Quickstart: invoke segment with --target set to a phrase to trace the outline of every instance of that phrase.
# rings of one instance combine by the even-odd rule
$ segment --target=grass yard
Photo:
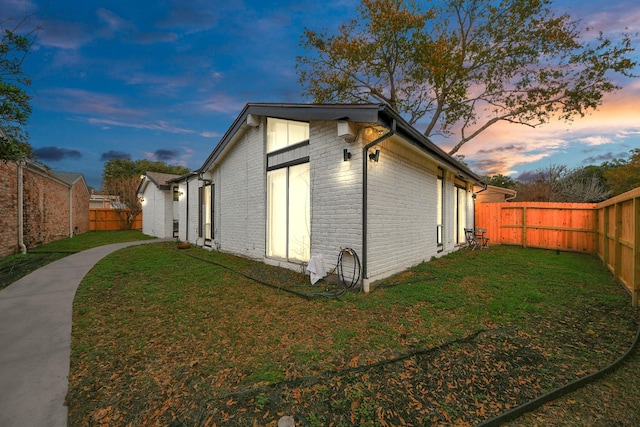
[[[0,290],[21,278],[41,267],[71,254],[87,249],[108,244],[151,239],[137,230],[126,230],[122,231],[96,231],[81,234],[72,238],[67,238],[59,240],[28,250],[26,254],[19,253],[0,259]]]
[[[199,248],[178,250],[173,243],[161,243],[127,248],[107,256],[92,270],[79,287],[74,304],[68,425],[275,426],[281,415],[293,415],[298,426],[474,425],[608,365],[624,353],[633,341],[638,324],[638,312],[631,308],[630,297],[594,256],[498,246],[488,251],[461,251],[419,266],[389,279],[370,294],[352,293],[338,299],[306,299],[254,282],[247,275],[280,287],[307,286],[307,279],[298,273]],[[595,404],[600,406],[598,414],[621,425],[634,425],[640,416],[637,404],[640,390],[625,396],[619,389],[637,377],[637,354],[632,380],[619,371],[587,388],[605,387],[597,397],[575,393],[518,420],[512,425],[592,425]]]

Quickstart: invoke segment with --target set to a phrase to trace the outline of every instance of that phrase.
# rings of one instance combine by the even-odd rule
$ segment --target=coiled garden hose
[[[492,427],[501,425],[506,422],[514,420],[526,413],[530,412],[551,401],[557,399],[583,387],[592,382],[603,377],[616,369],[633,354],[640,340],[640,327],[639,325],[634,341],[626,352],[615,361],[606,367],[598,371],[560,387],[526,403],[515,407],[504,413],[479,424],[475,427]]]

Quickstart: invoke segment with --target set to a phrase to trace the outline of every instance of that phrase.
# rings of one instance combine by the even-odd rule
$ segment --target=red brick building
[[[37,163],[27,160],[19,163],[0,161],[0,258],[56,240],[89,231],[89,191],[83,176],[76,173],[53,173]]]

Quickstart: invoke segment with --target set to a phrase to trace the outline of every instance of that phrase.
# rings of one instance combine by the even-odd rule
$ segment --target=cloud
[[[200,132],[199,135],[206,138],[213,138],[221,136],[221,134],[217,132],[203,131],[204,132]]]
[[[201,31],[214,27],[218,22],[221,9],[232,7],[235,2],[231,2],[213,3],[206,0],[192,0],[187,2],[179,0],[173,0],[170,5],[166,17],[157,22],[158,25],[165,28],[177,28],[195,31]]]
[[[63,88],[45,90],[41,92],[38,98],[38,102],[42,107],[50,110],[59,111],[70,112],[82,115],[103,115],[113,117],[139,117],[143,115],[141,111],[129,107],[125,107],[120,99],[113,95],[103,94],[79,89]]]
[[[179,157],[180,152],[176,150],[160,149],[159,149],[154,152],[154,156],[157,160],[165,162],[173,160]]]
[[[581,163],[585,165],[599,164],[617,159],[625,159],[629,157],[629,153],[625,152],[620,152],[616,154],[612,152],[608,152],[603,154],[595,156],[591,156],[586,158]]]
[[[146,32],[140,31],[136,25],[131,21],[125,20],[118,15],[104,8],[99,8],[96,12],[97,17],[106,25],[99,30],[100,36],[107,39],[116,38],[135,43],[142,44],[153,44],[159,42],[172,42],[177,39],[177,35],[173,33],[161,32]]]
[[[36,41],[41,45],[66,49],[77,49],[91,41],[92,37],[85,24],[83,23],[69,22],[57,20],[47,20],[42,23]]]
[[[531,182],[536,180],[540,177],[540,173],[537,171],[523,171],[516,179],[517,181],[524,182]]]
[[[592,136],[583,138],[579,138],[578,141],[587,145],[592,146],[596,146],[605,144],[609,144],[613,142],[611,138],[609,137],[603,136],[599,135],[601,136]]]
[[[111,126],[126,127],[138,129],[142,129],[167,132],[171,133],[186,134],[193,134],[197,132],[189,129],[174,126],[165,121],[159,121],[155,123],[139,122],[129,122],[117,120],[94,118],[90,118],[86,121],[92,124],[107,125]]]
[[[526,146],[518,144],[509,144],[509,145],[487,149],[482,149],[477,151],[476,154],[484,154],[488,155],[496,153],[502,153],[506,151],[509,152],[522,152],[527,151]]]
[[[101,154],[100,159],[102,161],[108,161],[112,159],[130,159],[131,155],[128,153],[117,151],[111,150],[109,151]]]
[[[59,147],[48,146],[46,147],[41,147],[34,150],[34,153],[37,158],[41,160],[56,161],[60,161],[66,158],[81,158],[82,156],[81,152],[77,150],[70,149]]]

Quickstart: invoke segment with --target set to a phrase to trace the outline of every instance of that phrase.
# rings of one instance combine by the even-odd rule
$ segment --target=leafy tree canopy
[[[28,142],[28,137],[25,127],[31,113],[30,98],[24,90],[31,84],[30,79],[25,76],[22,69],[22,65],[35,39],[32,35],[35,31],[25,35],[19,34],[19,30],[24,20],[11,29],[4,28],[11,20],[0,21],[0,159],[6,161],[19,159],[23,157],[31,157],[32,149]]]
[[[589,167],[570,169],[563,165],[552,165],[547,168],[538,170],[534,179],[527,182],[518,181],[515,188],[517,192],[515,201],[556,202],[575,202],[579,203],[600,202],[609,198],[610,192],[605,182],[595,169]]]
[[[631,57],[633,50],[629,34],[622,34],[617,42],[582,28],[567,15],[557,15],[551,9],[552,0],[448,0],[420,3],[410,0],[361,0],[357,17],[342,25],[335,34],[305,29],[300,43],[309,54],[297,58],[298,75],[306,96],[317,103],[340,102],[378,102],[388,104],[406,118],[409,123],[426,122],[425,136],[444,135],[455,139],[456,143],[449,154],[454,154],[466,143],[494,124],[505,122],[535,127],[548,122],[554,117],[565,120],[583,116],[600,105],[604,94],[620,89],[612,77],[631,76],[637,64]]]
[[[612,193],[612,197],[618,195],[636,188],[640,187],[640,149],[638,148],[631,150],[629,160],[622,160],[618,159],[609,164],[605,164],[608,166],[603,175]]]
[[[110,180],[117,178],[127,178],[132,177],[138,179],[146,172],[155,172],[182,175],[189,173],[189,169],[183,166],[173,165],[169,165],[160,161],[151,161],[146,159],[142,159],[134,161],[126,158],[115,158],[105,162],[103,173],[103,185]]]
[[[484,179],[487,184],[499,187],[511,189],[515,188],[517,183],[513,178],[500,174],[490,176],[485,176]]]
[[[142,206],[138,197],[137,190],[141,180],[141,176],[146,172],[155,172],[182,175],[189,173],[189,169],[183,166],[169,165],[163,162],[144,159],[133,161],[126,158],[113,158],[105,163],[103,174],[102,190],[106,193],[117,197],[115,204],[115,208],[131,227],[135,218],[142,210]]]

